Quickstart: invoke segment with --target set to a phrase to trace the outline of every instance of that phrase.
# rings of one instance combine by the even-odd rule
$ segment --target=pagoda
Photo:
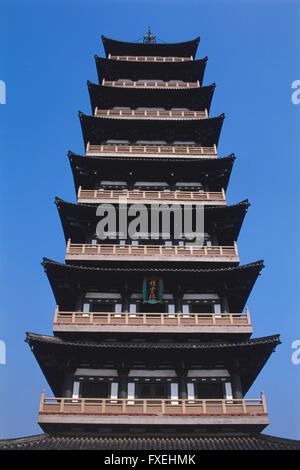
[[[230,206],[226,200],[227,188],[235,159],[235,154],[219,158],[218,143],[225,115],[210,116],[210,108],[216,84],[202,85],[208,57],[195,59],[199,38],[179,43],[160,43],[149,30],[141,42],[123,42],[102,36],[106,58],[95,56],[99,84],[87,82],[92,111],[90,115],[78,112],[86,154],[68,153],[77,199],[76,203],[55,199],[66,243],[65,263],[44,258],[42,263],[56,300],[52,336],[28,332],[26,339],[53,393],[51,398],[41,393],[38,422],[44,434],[21,440],[3,441],[0,448],[63,449],[163,449],[167,450],[228,449],[292,449],[298,446],[295,442],[261,434],[269,422],[265,394],[250,399],[244,397],[280,341],[278,335],[252,338],[252,324],[246,302],[264,265],[261,260],[240,266],[237,239],[250,203],[246,199]],[[161,211],[161,220],[168,216],[170,207],[174,213],[189,209],[192,217],[202,210],[204,225],[202,244],[193,244],[185,232],[178,237],[173,227],[167,234],[161,227],[151,238],[150,228],[132,239],[120,226],[121,202],[126,200],[130,224],[130,208],[140,207],[148,211],[154,206]],[[114,208],[118,223],[113,237],[99,237],[99,208]]]

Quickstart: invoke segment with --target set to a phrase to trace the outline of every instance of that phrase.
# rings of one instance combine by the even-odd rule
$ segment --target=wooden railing
[[[147,145],[113,144],[108,144],[92,145],[88,141],[86,148],[86,155],[103,155],[107,154],[118,157],[119,156],[132,156],[136,155],[166,157],[183,157],[192,158],[196,157],[213,158],[217,158],[217,150],[216,145],[209,147],[182,145]]]
[[[129,200],[171,201],[185,201],[189,202],[206,201],[221,201],[226,203],[226,198],[224,189],[219,192],[208,192],[174,191],[165,191],[121,190],[83,190],[80,185],[77,197],[79,202],[83,202],[86,200],[108,200],[118,200],[121,198],[126,198]]]
[[[208,118],[208,110],[201,111],[183,110],[156,110],[152,109],[146,110],[135,110],[127,109],[123,110],[115,109],[98,109],[96,106],[94,116],[97,117],[125,118],[144,118],[167,119],[203,119]]]
[[[185,327],[206,326],[251,326],[249,309],[247,307],[245,313],[155,313],[132,313],[124,312],[120,313],[110,312],[80,312],[60,311],[58,305],[55,311],[54,320],[54,324],[95,325],[130,325],[135,326],[139,325],[148,326],[181,326]]]
[[[238,257],[237,243],[232,246],[185,246],[145,245],[131,245],[109,244],[83,244],[71,243],[70,238],[67,244],[66,255],[73,255],[77,256],[84,255],[95,256],[99,255],[108,256],[118,256],[149,257],[150,261],[157,256],[176,257],[184,262],[184,258],[194,258],[195,261],[202,257],[209,258],[217,258],[221,260],[229,257],[232,262],[232,258],[235,262]]]
[[[256,416],[267,415],[267,408],[263,391],[260,399],[138,399],[132,398],[128,399],[86,398],[46,398],[43,390],[40,403],[39,414],[49,414],[102,415],[151,415],[155,416],[170,415],[191,415],[195,416],[208,415],[212,416],[217,415],[247,415]]]
[[[108,59],[124,61],[128,61],[147,62],[182,62],[189,61],[193,60],[193,56],[187,57],[174,57],[152,56],[113,56],[109,53],[108,58]]]
[[[195,82],[190,82],[172,81],[166,82],[168,81],[138,81],[124,80],[108,81],[103,78],[102,83],[103,86],[120,87],[124,87],[147,88],[199,88],[200,84],[199,80]]]

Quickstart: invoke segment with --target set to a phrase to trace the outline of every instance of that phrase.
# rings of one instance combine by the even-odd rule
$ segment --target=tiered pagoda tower
[[[88,82],[92,114],[79,113],[86,155],[68,153],[77,195],[77,204],[56,198],[56,202],[66,241],[65,264],[44,258],[43,264],[57,303],[53,326],[53,337],[28,332],[26,339],[36,358],[53,393],[52,399],[42,393],[38,422],[45,434],[30,447],[57,448],[151,449],[287,448],[287,442],[260,434],[269,422],[264,394],[253,399],[243,398],[280,341],[278,335],[253,338],[250,314],[245,304],[263,265],[262,260],[240,266],[237,239],[249,204],[247,200],[229,206],[226,201],[226,193],[235,155],[219,158],[217,149],[224,116],[209,116],[215,85],[202,86],[207,59],[195,59],[199,38],[187,42],[167,44],[158,43],[150,31],[142,43],[128,43],[102,37],[106,58],[95,56],[99,84]],[[171,230],[168,237],[161,231],[155,239],[144,233],[143,238],[129,239],[119,228],[114,239],[99,240],[97,207],[107,203],[120,214],[119,197],[127,198],[128,205],[139,204],[147,208],[160,204],[163,211],[167,206],[193,209],[204,208],[204,246],[192,246],[183,235],[179,240]]]

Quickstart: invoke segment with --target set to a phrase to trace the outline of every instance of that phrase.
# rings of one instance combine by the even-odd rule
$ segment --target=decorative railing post
[[[261,395],[261,400],[263,408],[263,412],[266,413],[267,413],[266,399],[265,396],[264,392],[262,390]]]
[[[64,398],[60,398],[59,401],[59,406],[60,404],[59,409],[60,413],[62,413],[64,410]]]
[[[242,399],[242,403],[243,413],[246,414],[247,414],[247,407],[245,399]]]
[[[54,319],[54,323],[57,323],[58,319],[59,306],[57,305],[55,310]]]
[[[40,402],[39,412],[42,412],[44,408],[45,396],[45,389],[43,389],[42,392]]]
[[[250,314],[249,308],[247,307],[246,306],[246,310],[247,324],[250,326],[251,325]]]

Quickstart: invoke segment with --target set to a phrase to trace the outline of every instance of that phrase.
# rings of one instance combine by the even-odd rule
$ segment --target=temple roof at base
[[[195,57],[200,39],[199,37],[189,41],[174,43],[150,43],[126,42],[108,38],[103,35],[101,37],[104,49],[107,57],[110,54],[114,56],[122,55],[139,56],[154,56],[177,57]]]
[[[165,181],[171,185],[178,181],[196,182],[201,181],[208,184],[211,191],[220,191],[223,187],[226,191],[233,166],[236,157],[233,154],[226,157],[214,159],[185,159],[175,158],[145,157],[147,158],[130,156],[126,157],[89,157],[78,155],[70,151],[68,155],[73,175],[75,187],[77,193],[79,185],[84,189],[94,189],[101,180],[123,180],[133,184],[136,181]],[[115,175],[116,166],[118,169],[117,175]]]
[[[199,289],[199,284],[202,289],[210,290],[228,298],[230,311],[238,313],[242,311],[255,282],[264,266],[262,261],[240,266],[217,269],[201,269],[195,266],[191,267],[182,267],[177,264],[171,267],[154,267],[149,263],[143,263],[137,268],[130,265],[114,266],[103,263],[98,267],[90,267],[66,264],[44,258],[42,263],[53,291],[57,303],[62,310],[75,310],[75,292],[84,294],[92,289],[99,290],[99,286],[104,290],[113,288],[122,293],[125,281],[129,290],[135,292],[138,285],[142,290],[142,282],[144,277],[148,277],[152,275],[161,276],[164,280],[165,291],[172,288],[179,283],[183,291],[189,289]]]
[[[135,144],[140,141],[150,141],[154,142],[161,141],[171,145],[175,142],[195,142],[195,144],[205,147],[210,147],[217,146],[219,139],[224,119],[224,113],[216,117],[204,119],[175,120],[143,119],[134,120],[130,119],[106,118],[90,116],[79,111],[79,115],[85,147],[89,141],[91,145],[97,145],[105,143],[110,140],[127,141]]]
[[[100,109],[111,109],[115,107],[129,107],[134,110],[139,107],[172,109],[170,108],[186,108],[197,111],[207,109],[209,113],[213,95],[215,88],[215,84],[196,88],[177,88],[179,89],[172,88],[158,89],[150,88],[133,88],[104,86],[87,81],[92,109],[93,114],[96,106]]]
[[[135,450],[164,450],[168,451],[175,450],[185,451],[192,450],[300,450],[300,441],[296,440],[286,439],[259,433],[251,434],[228,433],[224,434],[182,435],[180,434],[172,436],[158,435],[149,436],[149,433],[144,433],[139,436],[123,436],[118,434],[111,436],[77,433],[79,434],[53,434],[55,435],[44,434],[14,439],[4,440],[0,441],[0,449],[3,450],[117,450],[124,450],[128,451]]]
[[[76,365],[84,363],[97,368],[101,362],[109,360],[118,363],[125,358],[130,369],[130,363],[134,363],[138,354],[139,360],[156,362],[161,360],[162,354],[166,362],[177,362],[184,359],[185,363],[200,362],[207,365],[217,363],[223,363],[225,368],[230,370],[238,365],[239,372],[243,394],[245,395],[276,347],[280,344],[279,335],[268,336],[259,338],[235,341],[196,342],[198,341],[181,342],[177,341],[171,342],[150,341],[137,342],[111,341],[88,339],[65,339],[55,336],[42,335],[30,332],[26,332],[26,341],[29,345],[55,396],[61,396],[65,370],[72,363]]]

